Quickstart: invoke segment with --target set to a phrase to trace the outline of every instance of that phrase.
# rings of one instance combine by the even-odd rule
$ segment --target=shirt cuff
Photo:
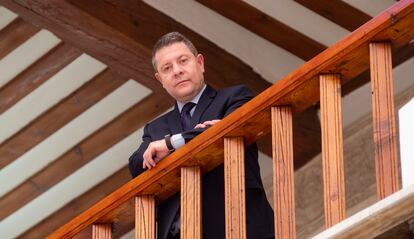
[[[171,143],[175,150],[176,148],[176,150],[181,147],[185,144],[185,141],[182,135],[183,134],[176,134],[171,136]]]

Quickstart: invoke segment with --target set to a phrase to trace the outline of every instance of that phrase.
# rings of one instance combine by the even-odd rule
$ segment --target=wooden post
[[[226,239],[246,239],[246,223],[245,200],[245,183],[244,160],[244,141],[242,137],[226,137],[224,140],[224,165],[225,187],[225,210],[226,232]]]
[[[341,221],[345,218],[345,191],[344,174],[343,151],[342,119],[341,100],[341,94],[340,75],[336,74],[327,74],[325,75],[320,75],[320,109],[321,121],[322,143],[322,156],[323,170],[324,192],[325,224],[327,228],[332,226]]]
[[[399,159],[397,155],[397,148],[396,127],[394,109],[392,70],[392,66],[391,45],[388,43],[370,43],[370,68],[371,76],[372,98],[373,126],[373,134],[375,150],[376,173],[377,187],[377,197],[380,200],[400,189]]]
[[[93,224],[92,229],[92,238],[95,239],[111,239],[112,237],[112,225],[108,223],[109,224],[103,223],[105,224]]]
[[[294,188],[293,142],[292,117],[292,112],[290,107],[272,107],[271,113],[272,121],[272,138],[273,160],[273,180],[274,202],[275,224],[275,238],[282,239],[292,239],[296,238],[295,223],[295,211]]]
[[[155,239],[156,232],[155,215],[155,197],[152,195],[140,195],[135,198],[135,239]]]
[[[192,167],[185,167],[181,168],[181,219],[180,223],[181,231],[181,239],[202,239],[202,226],[201,193],[201,171],[199,166],[194,166]]]

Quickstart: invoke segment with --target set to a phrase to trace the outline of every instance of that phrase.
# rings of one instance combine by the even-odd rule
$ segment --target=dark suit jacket
[[[274,229],[273,212],[265,196],[261,179],[258,161],[258,151],[255,143],[246,147],[245,152],[246,201],[247,231],[247,238],[255,239],[264,238],[273,238]],[[216,239],[225,238],[224,184],[224,171],[223,164],[203,176],[202,185],[202,208],[203,238],[212,238]],[[197,124],[208,120],[221,119],[251,99],[253,95],[247,87],[241,86],[236,86],[227,88],[217,91],[207,86],[199,100],[193,115],[191,121],[193,127]],[[133,177],[135,177],[143,172],[142,166],[143,158],[143,154],[149,143],[156,140],[163,139],[165,135],[181,133],[187,142],[203,131],[199,129],[182,132],[179,110],[177,104],[173,110],[158,118],[145,126],[143,137],[143,142],[139,148],[129,159],[129,168]],[[158,206],[157,216],[158,220],[158,239],[165,239],[175,215],[179,207],[179,194],[177,194]]]

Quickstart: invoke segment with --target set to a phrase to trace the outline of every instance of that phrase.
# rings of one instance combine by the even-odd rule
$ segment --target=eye
[[[186,57],[180,59],[180,64],[186,64],[188,62],[188,58],[184,58]]]
[[[167,65],[163,67],[162,70],[162,71],[166,73],[170,71],[171,70],[171,66],[169,65]]]

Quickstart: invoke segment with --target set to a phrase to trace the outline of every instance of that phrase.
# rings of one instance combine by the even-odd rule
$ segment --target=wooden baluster
[[[199,166],[194,166],[192,167],[185,167],[181,168],[181,217],[180,221],[181,239],[202,239],[202,219],[201,200],[201,171]]]
[[[380,200],[400,189],[399,159],[397,155],[397,148],[396,127],[394,110],[393,89],[392,70],[391,45],[388,43],[370,43],[369,47],[370,51],[370,68],[371,76],[372,98],[373,126],[373,134],[375,150],[377,193],[378,200]]]
[[[322,143],[322,154],[323,170],[324,192],[325,224],[327,228],[332,226],[339,222],[345,218],[345,190],[344,175],[343,152],[342,118],[341,101],[341,94],[340,75],[336,74],[319,75],[320,81],[320,109],[321,121]]]
[[[140,195],[135,198],[135,239],[155,239],[156,232],[155,215],[155,197],[152,195]]]
[[[245,239],[246,235],[245,189],[244,155],[244,141],[242,137],[226,137],[224,140],[224,165],[225,187],[225,210],[226,232],[226,239]]]
[[[273,179],[275,219],[275,238],[282,239],[291,239],[296,238],[295,225],[294,180],[293,153],[292,115],[291,107],[272,107],[271,115],[272,117],[272,137],[273,159]]]
[[[111,239],[112,237],[112,225],[108,223],[109,224],[103,223],[105,224],[93,224],[92,229],[92,238],[95,239]]]

